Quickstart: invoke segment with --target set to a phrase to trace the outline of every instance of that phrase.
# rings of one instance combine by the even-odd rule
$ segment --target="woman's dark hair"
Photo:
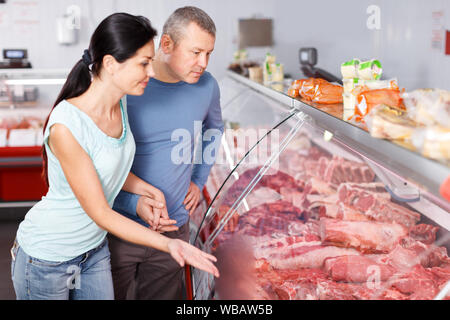
[[[98,25],[91,38],[89,48],[82,54],[82,58],[75,65],[69,74],[52,108],[52,111],[61,101],[79,96],[89,89],[93,76],[99,76],[101,69],[104,55],[111,55],[120,63],[121,63],[134,56],[137,51],[153,39],[157,33],[148,19],[142,16],[136,16],[125,13],[114,13],[106,18]],[[44,144],[42,148],[43,166],[43,177],[48,186],[48,160]],[[50,115],[49,115],[44,125],[43,131],[45,132]]]

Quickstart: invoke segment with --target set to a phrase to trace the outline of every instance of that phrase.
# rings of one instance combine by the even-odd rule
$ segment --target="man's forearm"
[[[122,190],[118,195],[115,200],[113,206],[114,210],[131,215],[137,216],[136,207],[137,209],[137,203],[139,199],[141,196],[136,194],[127,192]]]

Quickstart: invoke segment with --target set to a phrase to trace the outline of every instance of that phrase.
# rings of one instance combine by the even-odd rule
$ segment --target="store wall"
[[[222,78],[237,46],[237,21],[239,17],[252,17],[255,13],[260,14],[274,11],[275,1],[267,1],[247,0],[243,1],[193,0],[187,1],[181,0],[93,0],[7,0],[7,4],[0,4],[0,50],[6,48],[28,48],[30,60],[35,68],[69,68],[80,58],[84,50],[88,45],[90,35],[101,20],[111,13],[119,11],[143,15],[149,18],[160,34],[165,20],[176,8],[188,5],[198,6],[207,12],[215,21],[217,28],[217,39],[214,54],[210,61],[209,70],[218,78]],[[64,14],[67,7],[75,3],[81,8],[82,18],[78,44],[69,46],[59,45],[56,39],[56,18]],[[25,11],[25,19],[20,17],[20,11]]]
[[[398,77],[400,85],[408,90],[424,87],[439,87],[450,90],[450,55],[444,55],[444,48],[432,49],[433,22],[432,13],[440,10],[445,14],[441,20],[442,27],[450,31],[450,0],[432,0],[428,1],[414,0],[342,0],[340,1],[289,1],[289,7],[277,6],[274,15],[276,19],[275,37],[278,41],[275,49],[280,61],[284,62],[289,70],[298,76],[300,75],[297,51],[301,47],[317,47],[319,54],[318,66],[337,75],[340,75],[339,67],[341,62],[357,57],[363,59],[378,58],[382,63],[385,77]],[[367,21],[371,15],[367,14],[367,8],[375,4],[380,10],[380,30],[370,30],[367,26]]]
[[[237,48],[237,19],[257,16],[274,18],[274,48],[249,49],[250,58],[260,59],[268,49],[275,53],[279,61],[284,63],[286,71],[296,77],[301,77],[298,60],[298,48],[312,46],[319,50],[319,66],[339,76],[339,63],[352,58],[377,58],[382,62],[386,77],[398,77],[400,85],[410,90],[420,87],[438,87],[450,89],[450,56],[444,56],[444,49],[438,50],[431,47],[433,25],[432,12],[443,11],[443,27],[450,29],[450,1],[446,0],[343,0],[339,1],[329,0],[308,1],[304,0],[230,0],[226,1],[212,0],[43,0],[7,0],[5,4],[0,4],[0,48],[28,48],[31,61],[35,68],[69,68],[80,58],[96,25],[111,12],[122,11],[147,16],[161,33],[163,22],[173,10],[183,5],[195,5],[209,13],[216,23],[218,31],[215,52],[211,59],[209,70],[218,78],[223,77],[227,66],[231,61],[233,53]],[[80,5],[82,14],[79,44],[68,46],[59,45],[56,40],[56,18],[62,15],[70,4]],[[366,26],[369,15],[365,12],[370,5],[377,5],[380,9],[380,30],[371,30]]]

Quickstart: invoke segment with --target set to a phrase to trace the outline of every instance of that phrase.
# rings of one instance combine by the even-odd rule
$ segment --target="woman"
[[[154,53],[153,37],[157,34],[146,18],[117,12],[100,23],[92,36],[89,48],[72,70],[56,102],[44,128],[44,175],[49,185],[48,194],[30,210],[19,227],[16,240],[12,249],[12,277],[17,299],[114,299],[110,266],[109,251],[105,235],[109,232],[127,241],[156,248],[169,253],[182,266],[187,263],[218,276],[218,271],[212,262],[216,259],[183,241],[168,238],[157,232],[170,230],[175,222],[168,219],[163,193],[130,173],[135,150],[134,140],[128,124],[124,95],[142,95],[149,79],[153,75],[152,64]],[[144,227],[122,216],[111,209],[114,200],[120,189],[149,197],[148,202],[154,209],[153,230]]]

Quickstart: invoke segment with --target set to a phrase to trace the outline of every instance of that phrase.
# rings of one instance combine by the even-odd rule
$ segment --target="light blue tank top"
[[[61,262],[70,260],[100,245],[104,240],[107,232],[100,228],[83,210],[66,179],[58,160],[53,154],[48,145],[49,130],[53,124],[60,123],[67,127],[80,145],[90,157],[95,167],[105,195],[110,207],[112,207],[115,198],[121,189],[130,171],[133,162],[135,151],[135,142],[129,126],[126,108],[126,99],[122,99],[120,104],[122,117],[122,136],[117,139],[109,136],[99,129],[95,123],[87,114],[68,102],[64,100],[55,107],[50,116],[44,136],[44,142],[48,159],[48,170],[49,188],[48,192],[26,215],[19,227],[17,234],[17,242],[27,254],[38,259]],[[85,180],[86,185],[91,182]]]

